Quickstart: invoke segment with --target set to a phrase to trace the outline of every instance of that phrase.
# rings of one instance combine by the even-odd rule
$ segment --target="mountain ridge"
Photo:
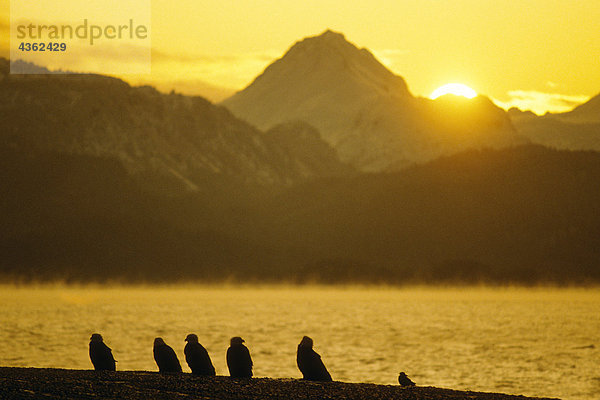
[[[98,75],[83,74],[71,75],[14,75],[8,73],[8,60],[0,59],[0,90],[3,95],[0,101],[1,135],[5,144],[14,148],[54,151],[86,155],[116,157],[133,174],[151,172],[178,181],[193,190],[207,180],[226,179],[242,184],[288,184],[322,174],[329,175],[329,170],[317,170],[306,164],[301,165],[300,159],[290,162],[281,157],[296,157],[295,153],[278,149],[278,143],[267,139],[265,135],[254,127],[234,117],[229,111],[202,98],[175,94],[163,94],[148,86],[134,87],[119,79]],[[327,153],[334,158],[323,162],[334,164],[338,162],[333,153]]]
[[[0,204],[0,252],[3,262],[0,266],[0,280],[90,282],[268,282],[375,283],[392,285],[438,283],[539,284],[590,284],[599,282],[600,220],[600,154],[596,152],[570,152],[529,145],[499,150],[470,150],[396,172],[363,174],[310,181],[275,192],[265,192],[253,201],[243,186],[223,196],[189,192],[183,196],[155,195],[142,190],[117,160],[53,153],[22,155],[0,148],[0,175],[6,192]]]
[[[548,113],[542,116],[538,116],[530,112],[525,112],[515,109],[509,110],[509,114],[514,125],[519,132],[533,143],[566,150],[589,150],[600,151],[600,93],[586,102],[567,112],[561,113]]]
[[[0,170],[4,191],[0,207],[0,279],[34,280],[161,282],[194,281],[368,283],[402,284],[439,282],[521,284],[548,283],[559,284],[600,282],[599,257],[600,156],[597,152],[561,151],[530,145],[491,149],[476,148],[442,156],[432,133],[443,132],[462,140],[486,141],[489,137],[479,126],[506,128],[506,115],[483,96],[470,100],[448,96],[435,101],[405,95],[395,97],[405,108],[398,120],[388,117],[389,98],[378,96],[358,124],[392,125],[406,117],[417,129],[424,114],[432,128],[413,138],[433,160],[398,159],[398,148],[384,140],[372,142],[382,147],[364,158],[391,154],[384,172],[359,173],[341,162],[333,146],[323,140],[321,131],[304,121],[287,121],[263,132],[202,98],[160,93],[149,87],[132,87],[119,79],[90,75],[0,75]]]
[[[502,147],[526,142],[515,131],[505,113],[490,102],[485,102],[485,107],[474,107],[478,113],[492,116],[490,123],[481,126],[474,123],[489,120],[472,115],[473,123],[461,131],[456,130],[457,126],[435,125],[436,115],[448,106],[432,100],[413,97],[404,79],[388,70],[367,50],[348,42],[342,34],[328,31],[318,36],[306,38],[295,43],[282,57],[271,64],[247,87],[221,103],[238,116],[263,129],[290,120],[304,120],[318,129],[324,139],[337,150],[341,160],[363,171],[378,171],[400,168],[414,162],[420,162],[473,146]],[[477,135],[477,141],[467,136],[476,131],[486,135]],[[445,113],[451,124],[455,114]]]
[[[584,103],[579,105],[572,110],[568,112],[560,114],[560,117],[579,122],[588,123],[600,123],[600,94],[597,94]]]

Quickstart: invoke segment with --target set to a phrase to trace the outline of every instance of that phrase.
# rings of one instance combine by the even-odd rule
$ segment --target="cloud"
[[[198,80],[220,87],[240,89],[249,83],[272,62],[281,55],[280,51],[266,51],[224,55],[209,56],[204,54],[176,53],[166,52],[159,49],[152,49],[152,62],[153,74],[162,75],[165,79],[168,74],[172,80],[174,76],[186,76],[191,82]]]
[[[155,86],[160,90],[168,92],[172,89],[185,94],[203,96],[212,101],[221,101],[247,85],[271,63],[282,55],[279,50],[272,50],[234,54],[209,55],[198,53],[175,52],[152,48],[152,78],[142,81]]]
[[[154,62],[166,62],[189,63],[215,63],[231,61],[235,60],[235,57],[231,56],[220,56],[222,57],[209,56],[201,54],[193,54],[171,53],[164,52],[156,49],[152,49],[152,57]]]
[[[570,111],[575,107],[589,100],[591,96],[581,95],[568,95],[557,93],[550,93],[535,91],[514,90],[508,92],[509,100],[505,101],[494,99],[494,102],[499,106],[505,109],[516,107],[524,111],[530,110],[539,115],[543,115],[547,112],[557,113]]]
[[[204,97],[213,102],[219,102],[234,94],[235,90],[210,84],[200,80],[192,79],[166,80],[138,79],[139,80],[123,77],[132,84],[137,85],[148,85],[153,86],[160,91],[167,93],[173,90],[179,93]]]
[[[165,52],[161,50],[153,49],[152,52],[153,61],[158,62],[169,62],[192,63],[218,64],[225,63],[234,63],[243,60],[251,59],[263,62],[271,62],[278,56],[272,52],[265,52],[249,53],[238,55],[225,55],[211,56],[203,54],[193,54],[171,53]]]

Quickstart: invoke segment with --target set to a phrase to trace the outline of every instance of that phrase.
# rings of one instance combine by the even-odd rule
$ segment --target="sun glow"
[[[448,83],[436,89],[431,93],[430,98],[435,99],[441,96],[448,94],[465,97],[469,99],[473,98],[477,96],[477,92],[471,88],[463,84],[457,83]]]

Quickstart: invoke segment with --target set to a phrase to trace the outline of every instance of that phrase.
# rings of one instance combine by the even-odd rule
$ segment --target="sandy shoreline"
[[[260,378],[235,380],[225,376],[209,377],[197,377],[190,374],[161,375],[155,372],[129,371],[107,372],[98,372],[90,370],[79,370],[0,367],[0,399],[141,399],[145,400],[158,399],[169,400],[180,399],[253,399],[419,399],[442,400],[452,399],[489,400],[534,399],[525,397],[501,394],[457,391],[432,387],[403,388],[399,386],[336,382],[328,383],[308,382],[296,379],[280,379]]]

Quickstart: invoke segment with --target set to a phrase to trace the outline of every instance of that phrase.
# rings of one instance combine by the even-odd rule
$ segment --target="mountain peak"
[[[357,49],[357,47],[347,40],[344,34],[340,32],[336,32],[328,29],[319,35],[305,38],[298,43],[307,42],[324,46],[338,46],[347,47],[353,49]]]
[[[319,35],[312,36],[306,37],[297,42],[296,44],[305,43],[333,44],[351,44],[346,38],[344,34],[340,32],[336,32],[328,29]]]
[[[338,90],[341,86],[352,88],[360,87],[360,92],[368,91],[399,96],[411,96],[403,79],[393,73],[380,63],[370,51],[364,48],[360,49],[345,38],[344,34],[329,29],[319,35],[307,37],[295,43],[281,58],[270,65],[264,71],[246,90],[258,86],[267,81],[269,86],[275,82],[284,86],[312,86],[319,92],[323,90],[325,85],[334,90]]]
[[[391,72],[383,65],[366,49],[360,49],[346,39],[344,35],[327,29],[322,34],[305,38],[295,43],[282,57],[271,64],[245,89],[222,103],[235,113],[244,108],[243,118],[261,128],[267,129],[281,122],[284,115],[294,120],[310,120],[306,117],[317,112],[330,116],[339,114],[340,119],[344,118],[340,105],[350,103],[368,103],[368,99],[383,97],[411,97],[404,79]]]
[[[328,29],[320,35],[307,37],[295,43],[289,50],[284,57],[288,55],[296,55],[309,58],[323,58],[332,61],[336,59],[344,59],[349,60],[367,56],[374,59],[371,53],[364,49],[360,49],[352,43],[347,40],[343,33],[336,32]]]
[[[322,34],[316,37],[321,38],[328,40],[342,40],[346,41],[344,34],[340,32],[336,32],[331,30],[332,29],[328,29],[322,33]]]
[[[399,168],[413,161],[420,162],[467,148],[480,146],[499,147],[520,143],[506,115],[486,98],[481,97],[455,107],[445,106],[440,102],[412,97],[403,78],[390,71],[365,48],[360,48],[346,39],[343,34],[327,30],[319,35],[305,38],[297,42],[279,59],[274,62],[246,88],[222,103],[236,115],[260,128],[268,129],[278,124],[298,120],[307,122],[318,130],[324,140],[338,152],[340,160],[362,171],[377,171]]]

